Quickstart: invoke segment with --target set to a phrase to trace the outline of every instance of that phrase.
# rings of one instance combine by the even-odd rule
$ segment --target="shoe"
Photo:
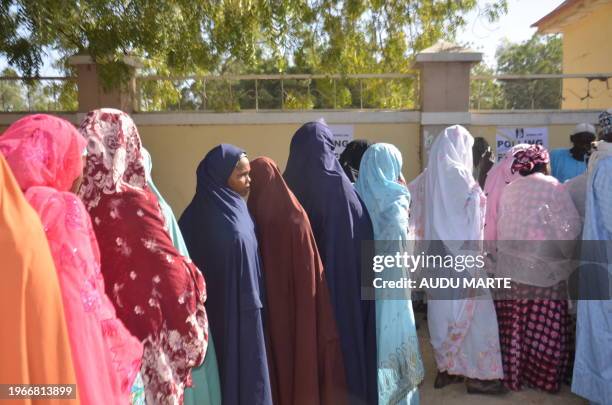
[[[459,375],[450,375],[446,372],[438,372],[434,384],[434,389],[440,389],[445,387],[451,384],[460,383],[464,381],[464,377]]]
[[[469,379],[469,377],[466,381],[467,393],[472,394],[502,395],[508,393],[509,391],[505,386],[501,380],[487,380]]]

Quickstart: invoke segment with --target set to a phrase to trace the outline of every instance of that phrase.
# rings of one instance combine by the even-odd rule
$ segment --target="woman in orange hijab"
[[[142,344],[131,334],[117,317],[112,303],[105,293],[104,282],[100,268],[100,253],[89,215],[83,204],[73,192],[79,185],[83,171],[83,157],[86,141],[72,124],[60,118],[44,114],[28,115],[13,123],[0,138],[0,149],[25,195],[26,199],[38,214],[43,225],[57,272],[64,306],[64,313],[69,334],[80,400],[89,405],[126,404],[130,402],[130,390],[140,368],[143,351]]]
[[[0,306],[2,310],[0,333],[0,384],[75,384],[76,380],[72,361],[70,343],[66,326],[60,289],[53,261],[42,226],[37,214],[30,206],[22,194],[4,158],[0,154],[0,256],[2,260],[2,283],[0,283]],[[74,399],[58,400],[57,404],[79,404],[78,395]],[[36,401],[22,400],[24,404],[36,403]],[[41,398],[40,403],[46,402]]]

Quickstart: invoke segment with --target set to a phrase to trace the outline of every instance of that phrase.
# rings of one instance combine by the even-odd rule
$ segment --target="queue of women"
[[[195,196],[178,221],[151,179],[152,158],[143,147],[135,124],[127,114],[112,108],[90,111],[78,129],[62,119],[47,115],[29,115],[15,122],[0,137],[0,248],[4,278],[0,286],[0,302],[4,308],[0,333],[0,384],[77,384],[77,397],[64,403],[103,404],[418,404],[424,371],[409,290],[399,299],[362,299],[362,241],[375,241],[376,254],[392,254],[399,248],[409,250],[413,240],[562,241],[563,248],[575,252],[579,239],[609,240],[612,225],[612,114],[601,113],[602,140],[593,154],[580,196],[549,175],[549,154],[542,146],[517,145],[487,173],[483,191],[473,175],[472,135],[460,125],[447,128],[433,141],[426,170],[408,185],[402,177],[402,153],[392,144],[353,142],[338,161],[331,132],[323,122],[306,123],[292,137],[286,170],[282,175],[275,162],[263,156],[250,161],[245,150],[224,143],[209,151],[198,166]],[[428,301],[428,329],[437,367],[436,388],[463,381],[469,393],[500,394],[528,386],[554,393],[573,375],[573,391],[596,403],[612,402],[611,298],[577,302],[577,340],[574,348],[574,321],[567,295],[568,265],[541,261],[537,253],[517,254],[498,245],[490,272],[512,275],[515,297],[503,300],[492,295]],[[581,217],[575,206],[582,197],[585,212]]]

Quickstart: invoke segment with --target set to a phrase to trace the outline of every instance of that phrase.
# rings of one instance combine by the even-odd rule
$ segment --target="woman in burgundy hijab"
[[[207,337],[207,320],[204,304],[206,297],[204,280],[196,266],[177,252],[165,227],[164,218],[156,197],[148,188],[142,159],[140,138],[134,122],[127,114],[115,109],[99,109],[88,113],[79,130],[87,140],[87,158],[83,181],[79,194],[91,216],[100,248],[102,273],[105,280],[106,291],[115,306],[118,316],[132,333],[143,342],[144,351],[141,371],[145,386],[146,402],[150,404],[181,404],[184,388],[191,385],[190,369],[201,364],[206,351]]]
[[[270,158],[262,157],[251,161],[251,191],[248,201],[248,206],[255,222],[262,260],[268,303],[267,319],[270,338],[269,365],[277,379],[273,381],[276,405],[315,405],[320,404],[337,405],[346,404],[346,386],[341,348],[333,311],[320,257],[308,218],[303,208],[289,189],[275,163]]]

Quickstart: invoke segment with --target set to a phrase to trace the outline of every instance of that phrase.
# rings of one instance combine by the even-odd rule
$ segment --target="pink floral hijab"
[[[5,157],[22,189],[26,190],[33,186],[48,186],[60,191],[68,191],[83,169],[82,155],[85,150],[86,141],[72,124],[60,118],[44,114],[37,114],[27,116],[13,123],[0,137],[0,151]]]
[[[25,117],[12,124],[0,138],[0,152],[5,155],[30,205],[37,211],[45,230],[59,279],[77,379],[79,396],[82,403],[129,403],[130,389],[139,370],[143,351],[142,344],[131,334],[117,317],[113,305],[105,293],[105,287],[100,268],[100,253],[89,215],[76,195],[68,191],[83,169],[83,152],[87,142],[70,123],[60,118],[42,114]]]
[[[141,142],[136,126],[130,116],[119,110],[108,108],[104,108],[89,112],[79,129],[87,141],[87,164],[85,170],[83,182],[79,194],[89,210],[97,206],[103,193],[109,195],[128,190],[143,191],[146,185],[145,169],[141,152]]]

